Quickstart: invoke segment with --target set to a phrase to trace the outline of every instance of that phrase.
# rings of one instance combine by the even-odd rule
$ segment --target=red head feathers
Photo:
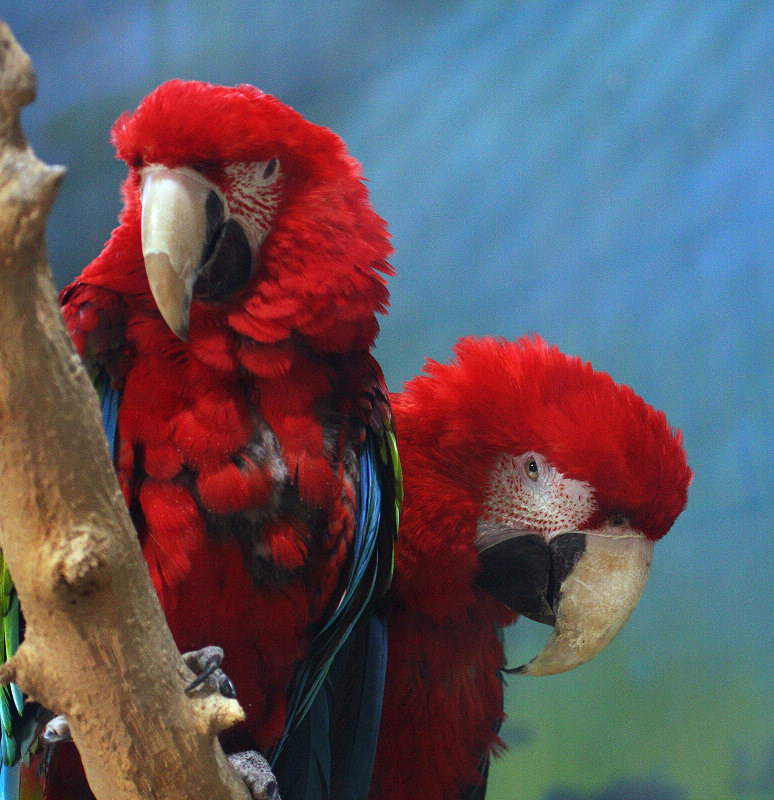
[[[496,734],[503,720],[501,671],[506,665],[498,627],[515,621],[520,613],[554,628],[540,655],[511,671],[534,676],[564,672],[589,661],[613,639],[634,610],[647,580],[655,540],[664,536],[684,506],[691,477],[679,433],[671,430],[663,413],[654,410],[628,388],[537,338],[515,341],[467,338],[457,343],[454,363],[431,362],[392,399],[404,476],[405,497],[388,618],[390,645],[379,745],[372,784],[371,799],[417,796],[437,798],[484,797],[489,756],[502,746]]]
[[[604,515],[620,512],[653,541],[663,537],[685,505],[692,473],[687,464],[680,432],[671,429],[663,412],[656,411],[629,388],[615,383],[608,374],[594,370],[590,364],[565,355],[539,338],[524,338],[517,341],[465,338],[455,346],[456,363],[445,365],[429,360],[425,372],[408,383],[404,394],[394,397],[400,443],[408,439],[413,450],[421,440],[422,458],[438,461],[434,469],[452,481],[470,484],[471,493],[480,495],[498,455],[538,451],[563,475],[592,485],[599,513],[587,521],[591,527]]]
[[[384,313],[389,299],[384,276],[393,272],[386,260],[391,252],[385,225],[371,207],[358,162],[348,154],[342,141],[330,130],[307,121],[294,110],[252,86],[222,87],[200,82],[173,80],[159,86],[141,102],[135,112],[122,114],[113,127],[112,136],[118,156],[127,162],[131,171],[122,189],[126,205],[121,217],[122,227],[115,231],[102,256],[83,273],[82,281],[107,286],[130,296],[150,295],[140,245],[141,195],[147,176],[161,168],[198,186],[207,180],[221,204],[222,217],[216,225],[236,218],[251,249],[251,262],[237,277],[223,281],[230,291],[217,293],[218,304],[196,303],[197,299],[207,299],[198,282],[191,307],[191,342],[216,318],[219,329],[224,321],[241,335],[265,345],[287,340],[293,332],[303,335],[315,349],[330,352],[368,349],[379,331],[374,313]],[[218,246],[211,240],[203,242],[205,248]],[[181,324],[180,337],[188,335]]]

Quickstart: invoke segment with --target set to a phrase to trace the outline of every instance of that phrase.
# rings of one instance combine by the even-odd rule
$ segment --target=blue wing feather
[[[375,609],[374,600],[391,577],[396,520],[396,513],[392,512],[400,487],[395,485],[399,471],[393,460],[394,448],[385,459],[385,450],[373,432],[369,431],[360,453],[356,519],[352,565],[342,597],[334,612],[314,638],[310,655],[298,669],[290,696],[285,732],[270,757],[284,800],[325,800],[332,795],[339,800],[363,800],[367,795],[376,747],[386,667],[387,637],[385,620]],[[314,765],[316,781],[309,781],[309,764]],[[298,771],[304,772],[304,781],[298,778]]]
[[[339,657],[333,667],[336,683],[331,727],[332,755],[331,773],[332,777],[332,796],[344,800],[362,800],[367,797],[372,774],[382,708],[387,660],[387,628],[385,616],[376,612],[357,632],[348,658]]]
[[[103,429],[108,442],[111,458],[114,459],[115,453],[118,413],[120,394],[111,385],[109,376],[105,370],[101,370],[96,379],[94,385],[100,400],[102,415]]]

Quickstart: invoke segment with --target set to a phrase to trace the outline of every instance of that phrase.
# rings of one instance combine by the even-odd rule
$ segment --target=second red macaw
[[[545,675],[569,670],[591,659],[613,639],[635,608],[649,574],[654,543],[666,534],[685,505],[691,476],[679,432],[673,432],[665,418],[627,387],[536,338],[509,342],[487,338],[462,340],[455,348],[456,360],[448,365],[429,361],[423,373],[392,398],[404,475],[405,494],[395,572],[387,611],[390,645],[381,729],[370,800],[479,800],[484,797],[490,756],[503,748],[497,734],[503,719],[503,673],[506,669],[501,630],[522,615],[555,627],[542,653],[512,673]]]

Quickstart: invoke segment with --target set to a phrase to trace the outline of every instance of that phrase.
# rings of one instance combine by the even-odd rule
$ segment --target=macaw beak
[[[194,170],[182,167],[173,169],[154,164],[143,168],[141,180],[141,234],[142,250],[151,291],[160,313],[172,331],[184,342],[188,337],[190,307],[196,282],[212,258],[218,236],[224,225],[226,211],[224,198],[214,185]]]
[[[507,672],[528,675],[549,675],[567,671],[590,660],[608,645],[628,620],[642,595],[652,563],[653,542],[628,525],[607,525],[597,530],[559,534],[549,539],[532,531],[508,531],[480,528],[477,537],[481,568],[476,584],[514,611],[537,621],[552,625],[554,630],[540,654],[527,663]]]

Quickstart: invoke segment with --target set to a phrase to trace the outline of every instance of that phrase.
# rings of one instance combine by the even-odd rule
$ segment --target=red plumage
[[[152,578],[177,644],[183,651],[217,643],[225,649],[225,668],[248,715],[248,726],[260,750],[270,748],[283,733],[288,684],[320,621],[335,605],[348,561],[355,514],[355,458],[368,427],[391,424],[381,372],[369,352],[379,329],[375,314],[386,312],[389,244],[384,223],[371,208],[358,165],[337,136],[251,86],[229,88],[172,80],[151,93],[134,113],[121,115],[111,132],[117,153],[131,168],[122,188],[125,205],[118,226],[102,252],[61,295],[64,316],[78,349],[93,368],[105,367],[121,396],[118,420],[116,466]],[[186,170],[215,187],[233,213],[265,230],[253,253],[252,277],[234,292],[215,301],[193,298],[188,341],[182,341],[168,328],[151,295],[141,244],[141,183],[147,166]],[[255,196],[243,190],[252,183],[267,187]],[[268,185],[275,162],[280,176]]]
[[[425,373],[409,381],[403,393],[392,397],[404,476],[405,496],[388,619],[390,646],[383,713],[371,800],[454,800],[483,796],[488,757],[503,747],[496,734],[503,717],[501,670],[506,663],[497,628],[514,622],[518,615],[475,585],[480,568],[476,539],[478,526],[510,499],[493,495],[493,478],[502,457],[538,452],[557,469],[557,481],[578,481],[593,488],[590,511],[578,526],[573,516],[551,508],[545,515],[544,532],[570,518],[569,530],[590,530],[609,514],[626,514],[632,525],[654,541],[665,534],[685,505],[691,474],[686,462],[680,433],[671,430],[663,413],[654,410],[627,387],[536,338],[511,341],[466,338],[457,344],[454,363],[427,362]],[[530,515],[526,508],[509,508],[506,513]]]

